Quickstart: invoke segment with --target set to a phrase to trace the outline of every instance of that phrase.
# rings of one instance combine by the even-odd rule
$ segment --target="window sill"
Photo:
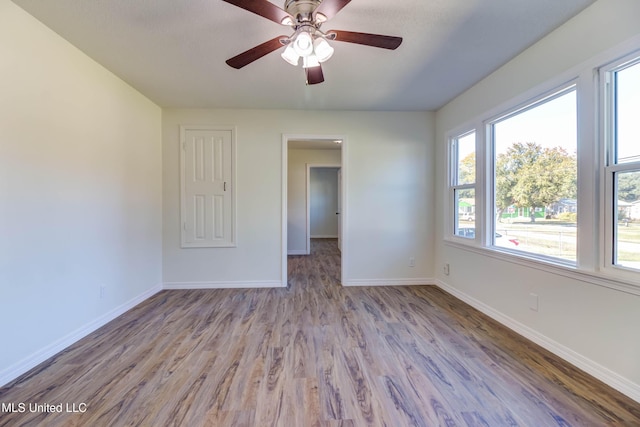
[[[462,250],[497,259],[514,264],[558,275],[580,281],[635,295],[640,296],[640,286],[636,280],[616,276],[607,272],[583,270],[569,262],[565,263],[560,261],[556,262],[538,259],[512,251],[494,247],[481,247],[455,239],[445,239],[443,243],[447,246]]]

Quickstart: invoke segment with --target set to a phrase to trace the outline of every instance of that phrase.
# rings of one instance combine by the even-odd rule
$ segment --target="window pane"
[[[640,171],[615,173],[615,178],[617,191],[616,194],[616,208],[617,216],[614,247],[615,247],[615,264],[626,267],[640,269]]]
[[[455,232],[456,235],[472,239],[475,238],[475,190],[473,189],[454,190],[455,200],[455,205],[457,213],[457,218]]]
[[[577,214],[577,132],[576,91],[572,90],[493,124],[493,132],[495,176],[495,245],[528,252],[572,261],[576,260]]]
[[[472,184],[475,183],[475,132],[473,132],[457,139],[456,147],[457,151],[456,155],[457,159],[457,180],[456,185]]]
[[[638,114],[640,111],[640,63],[616,72],[616,124],[617,146],[617,163],[623,163],[635,161],[640,161],[640,134],[638,131]]]

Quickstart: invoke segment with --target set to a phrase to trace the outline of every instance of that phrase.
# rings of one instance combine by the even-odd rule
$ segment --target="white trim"
[[[496,172],[498,155],[495,144],[495,125],[524,113],[531,111],[546,104],[571,93],[575,93],[576,101],[575,109],[576,113],[576,153],[578,150],[579,142],[581,138],[580,130],[581,117],[579,112],[581,105],[579,99],[581,95],[579,92],[580,74],[570,79],[540,92],[538,96],[530,97],[524,102],[516,104],[491,118],[486,119],[483,124],[487,138],[484,142],[488,162],[483,164],[485,168],[483,176],[487,178],[487,192],[481,195],[486,202],[484,206],[485,221],[483,231],[487,232],[488,236],[481,240],[481,246],[496,247],[494,238],[498,224],[495,213],[496,205]],[[558,257],[549,256],[534,252],[528,252],[515,248],[507,253],[520,254],[547,261],[551,263],[565,263],[577,266],[577,262],[568,261]],[[576,224],[578,240],[582,234],[581,224]],[[581,173],[579,166],[576,162],[576,177]],[[580,257],[576,246],[576,260]],[[581,203],[578,193],[577,203]],[[487,200],[486,195],[490,195],[490,200]]]
[[[577,80],[578,106],[577,114],[578,124],[577,133],[579,140],[579,146],[584,148],[577,150],[577,180],[578,184],[577,203],[577,209],[580,214],[581,219],[577,227],[576,267],[583,270],[597,270],[599,257],[598,249],[602,242],[598,233],[599,209],[599,193],[597,188],[600,160],[598,153],[599,140],[597,136],[599,125],[596,115],[597,82],[592,69],[587,68],[582,71]],[[593,185],[584,185],[579,183],[593,183]]]
[[[316,168],[336,168],[340,169],[342,165],[330,164],[320,164],[306,163],[306,207],[305,205],[306,213],[306,254],[310,254],[311,249],[310,246],[310,242],[311,238],[338,238],[338,236],[311,236],[311,222],[310,215],[311,193],[310,187],[311,173],[311,169]]]
[[[63,337],[44,347],[0,372],[0,387],[5,385],[57,354],[61,352],[78,341],[115,319],[162,290],[162,286],[158,285],[147,290],[141,294],[118,306]]]
[[[282,137],[281,154],[282,158],[281,175],[281,253],[281,287],[288,287],[287,255],[288,250],[288,225],[287,221],[288,215],[288,199],[287,201],[288,193],[288,136],[283,133]]]
[[[635,295],[640,295],[640,287],[632,282],[606,275],[600,272],[588,270],[581,270],[572,265],[557,263],[553,263],[554,260],[550,261],[538,259],[525,252],[519,253],[514,252],[504,249],[472,246],[465,243],[460,242],[447,240],[443,243],[448,246],[497,259],[509,263],[519,265],[573,279],[583,282]]]
[[[266,281],[224,281],[202,282],[165,282],[163,285],[163,289],[168,290],[185,290],[208,289],[241,289],[264,288],[276,288],[283,287],[281,281],[274,280],[270,281],[264,280]]]
[[[410,286],[435,285],[437,281],[433,278],[403,278],[401,279],[353,279],[342,283],[343,286],[348,287],[361,287],[395,286]]]
[[[306,251],[308,250],[288,250],[287,253],[287,255],[306,255],[310,254]]]
[[[600,186],[604,199],[602,203],[603,212],[601,224],[604,244],[602,248],[600,268],[606,273],[624,280],[634,281],[638,276],[638,268],[625,266],[617,262],[617,254],[616,247],[617,239],[615,230],[619,227],[617,205],[617,184],[613,178],[616,173],[636,172],[640,170],[640,161],[624,162],[618,162],[615,157],[617,141],[615,135],[616,128],[615,124],[616,110],[615,101],[618,90],[614,75],[630,66],[638,66],[640,62],[640,48],[597,69],[599,102],[599,123],[602,129],[600,134],[602,145],[600,168],[601,174]]]
[[[448,200],[444,207],[445,211],[444,216],[445,232],[444,239],[458,238],[459,212],[455,195],[458,190],[463,190],[470,189],[474,191],[475,205],[476,224],[481,224],[483,211],[478,207],[479,195],[477,187],[479,168],[477,167],[478,163],[479,142],[478,137],[479,133],[477,127],[467,127],[466,130],[455,133],[449,133],[447,137],[447,196]],[[457,184],[456,178],[459,173],[459,140],[473,133],[475,142],[474,151],[476,158],[476,162],[474,182],[470,184]],[[476,226],[474,238],[469,240],[476,242],[480,237],[481,228]]]
[[[281,177],[281,260],[281,287],[288,287],[287,256],[288,251],[287,248],[287,227],[288,205],[287,200],[288,190],[287,186],[288,174],[288,144],[289,140],[342,140],[341,149],[341,163],[340,167],[342,172],[342,201],[341,205],[342,235],[341,242],[342,246],[341,251],[341,280],[343,283],[348,275],[348,201],[347,193],[348,189],[348,139],[346,134],[339,135],[331,134],[327,135],[309,134],[287,134],[283,133],[282,137],[281,152],[282,156]]]
[[[320,238],[333,239],[337,239],[338,237],[338,235],[313,235],[309,237],[311,238],[315,238],[322,239]]]
[[[348,191],[349,187],[348,182],[348,170],[347,166],[349,163],[349,150],[350,144],[348,143],[347,136],[343,135],[342,141],[343,141],[341,149],[341,178],[342,182],[341,191],[341,209],[340,213],[341,219],[341,232],[340,241],[341,263],[341,282],[346,281],[348,276],[349,243],[350,241],[349,237],[348,204]]]
[[[440,280],[436,280],[436,286],[466,303],[524,337],[530,340],[571,364],[605,383],[634,400],[640,403],[640,385],[635,383],[588,358],[536,331],[455,288]]]

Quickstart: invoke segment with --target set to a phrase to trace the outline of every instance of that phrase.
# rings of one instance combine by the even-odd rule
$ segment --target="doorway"
[[[338,240],[338,250],[341,250],[341,205],[340,201],[341,191],[341,164],[316,164],[306,163],[306,255],[311,253],[311,238],[333,238]]]
[[[347,142],[345,135],[294,135],[284,134],[282,140],[282,258],[281,274],[283,287],[288,286],[287,257],[291,255],[308,255],[311,251],[311,239],[315,232],[316,237],[338,239],[340,250],[341,282],[346,276],[346,264],[348,242],[347,223],[347,172],[346,168]],[[325,181],[318,184],[325,187],[334,185],[335,202],[330,203],[330,207],[324,206],[324,226],[332,222],[339,224],[336,229],[313,230],[313,175],[325,175]],[[330,208],[333,222],[326,218]]]

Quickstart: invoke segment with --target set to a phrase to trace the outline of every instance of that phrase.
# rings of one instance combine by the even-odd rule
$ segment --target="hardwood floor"
[[[0,390],[0,403],[25,404],[25,412],[0,412],[0,426],[294,426],[567,426],[640,425],[640,405],[515,334],[436,287],[398,287],[344,288],[339,285],[339,254],[334,240],[313,241],[312,255],[289,257],[289,289],[163,291]],[[63,413],[46,412],[60,403]],[[67,405],[81,412],[67,413]]]

